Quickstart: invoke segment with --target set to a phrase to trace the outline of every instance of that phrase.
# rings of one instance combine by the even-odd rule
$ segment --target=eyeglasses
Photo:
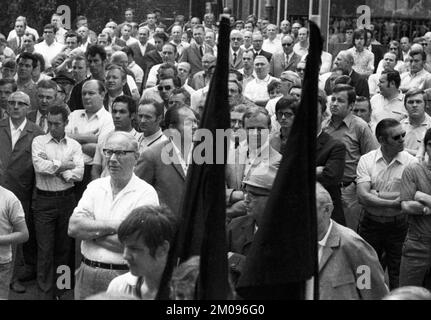
[[[304,72],[305,70],[305,68],[296,68],[296,71],[299,72]]]
[[[158,91],[164,91],[162,90],[168,91],[172,89],[172,87],[168,85],[166,86],[158,86]]]
[[[240,41],[244,38],[238,38],[240,37],[236,38],[238,37],[234,37],[230,39],[233,41]]]
[[[279,111],[276,113],[279,118],[282,118],[284,115],[284,118],[288,119],[294,117],[294,114],[291,112],[283,112]]]
[[[395,141],[399,141],[400,139],[405,137],[406,136],[406,132],[403,133],[392,137],[392,139]]]
[[[135,153],[135,151],[131,150],[117,150],[107,149],[103,149],[103,152],[104,156],[109,157],[111,157],[114,153],[118,159],[119,158],[126,156],[129,153]]]
[[[294,42],[290,43],[283,43],[282,45],[283,47],[287,46],[291,46],[293,43]]]

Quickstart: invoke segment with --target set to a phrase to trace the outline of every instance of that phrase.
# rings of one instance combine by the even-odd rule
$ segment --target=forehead
[[[249,118],[244,119],[244,123],[246,127],[257,124],[262,125],[266,127],[268,124],[268,120],[266,116],[264,114],[260,113],[258,114],[253,116]]]
[[[358,102],[355,102],[354,109],[365,109],[369,110],[370,106],[369,102],[367,101],[362,101]]]
[[[242,119],[243,113],[232,111],[230,114],[231,119],[240,120]]]
[[[47,94],[55,95],[55,90],[52,88],[38,88],[38,92],[40,93]]]
[[[114,135],[107,139],[105,146],[107,148],[117,149],[123,150],[129,147],[130,147],[130,143],[128,139],[125,137],[121,135]]]
[[[18,64],[21,64],[32,65],[33,61],[34,60],[29,59],[21,58],[18,60]]]
[[[82,90],[83,91],[94,91],[98,92],[98,83],[94,81],[89,81],[85,83],[84,84]]]
[[[30,103],[29,97],[21,93],[14,93],[9,96],[8,101],[14,102],[12,101],[18,102],[22,102],[28,104]]]
[[[178,65],[178,69],[184,69],[188,71],[191,69],[190,65],[187,63],[181,63]]]
[[[395,60],[396,56],[394,54],[390,53],[386,53],[384,56],[384,60],[385,59]]]
[[[424,101],[424,97],[423,94],[418,93],[418,94],[413,95],[406,98],[406,101],[419,100]]]
[[[181,108],[183,109],[179,110],[178,114],[181,119],[196,120],[196,118],[193,112],[188,108]]]
[[[138,113],[140,114],[149,113],[154,113],[155,115],[156,109],[152,104],[143,104],[145,105],[140,105],[138,109]]]
[[[255,65],[260,64],[265,64],[269,63],[264,59],[262,58],[258,58],[256,59],[255,59],[254,63]]]
[[[0,90],[5,91],[12,91],[12,84],[8,83],[5,84],[1,85],[0,86]]]
[[[62,114],[56,114],[56,115],[49,113],[48,116],[48,121],[53,122],[63,122],[63,119]]]
[[[163,46],[162,50],[165,51],[174,52],[174,49],[172,45],[167,44]]]
[[[422,61],[422,54],[419,53],[414,55],[411,57],[415,60],[419,60]]]
[[[166,85],[170,84],[168,85],[173,85],[173,79],[171,78],[167,79],[164,79],[160,80],[160,84],[162,85]]]
[[[333,97],[337,98],[341,98],[345,100],[349,99],[348,98],[348,94],[347,91],[342,91],[340,92],[335,92],[333,93]]]
[[[112,107],[113,111],[117,111],[124,110],[128,111],[128,104],[123,102],[117,102],[115,103],[114,103]]]

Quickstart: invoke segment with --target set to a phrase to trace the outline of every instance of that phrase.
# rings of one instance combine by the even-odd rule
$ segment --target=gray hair
[[[128,144],[131,149],[129,150],[132,150],[136,152],[138,152],[139,145],[137,139],[131,134],[127,132],[121,131],[113,131],[115,132],[111,132],[107,137],[105,141],[105,146],[111,138],[120,137],[127,139]]]

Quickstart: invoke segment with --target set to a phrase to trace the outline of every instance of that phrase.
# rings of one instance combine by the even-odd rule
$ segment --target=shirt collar
[[[267,82],[269,82],[270,76],[269,74],[262,80],[257,77],[256,77],[255,81],[256,79],[256,83]]]
[[[157,132],[149,136],[146,136],[142,135],[143,140],[146,140],[151,141],[157,138],[162,134],[162,130],[160,128]]]
[[[332,229],[333,223],[331,218],[330,223],[328,229],[323,239],[319,241],[318,242],[319,245],[323,247],[326,246],[327,241],[329,237],[330,233]]]
[[[392,163],[396,161],[403,165],[407,165],[409,163],[405,163],[404,158],[402,156],[402,152],[399,152],[393,159],[391,162]],[[386,161],[383,156],[381,149],[380,147],[378,150],[377,148],[376,159],[378,161],[382,161],[380,160]]]
[[[53,137],[52,137],[51,133],[47,133],[46,135],[48,140],[47,139],[48,144],[50,142],[54,142],[58,144],[62,143],[67,144],[68,138],[66,135],[59,141],[57,140]]]
[[[130,192],[132,192],[139,189],[140,186],[135,183],[140,179],[133,173],[131,178],[125,187],[121,190],[119,194],[124,194]],[[112,177],[109,177],[108,179],[108,183],[106,184],[102,184],[101,187],[102,188],[106,191],[109,192],[111,192],[112,188],[111,187],[111,181]]]
[[[23,131],[25,126],[26,126],[27,122],[27,121],[26,117],[19,127],[15,129],[15,127],[12,122],[11,118],[9,116],[9,120],[11,131],[13,130],[18,131],[18,130]]]

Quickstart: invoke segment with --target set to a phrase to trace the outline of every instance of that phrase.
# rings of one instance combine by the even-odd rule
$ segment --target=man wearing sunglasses
[[[157,87],[161,100],[162,99],[165,109],[165,113],[169,107],[169,99],[174,89],[177,89],[181,87],[181,82],[178,77],[164,76],[162,75],[159,80]]]
[[[294,43],[293,36],[287,35],[282,38],[281,43],[284,52],[275,53],[272,58],[270,62],[270,74],[276,78],[280,78],[281,73],[288,70],[296,72],[296,68],[297,64],[301,61],[301,56],[295,53],[293,49]]]
[[[357,189],[358,199],[364,210],[359,229],[359,233],[376,251],[381,264],[388,269],[390,290],[396,289],[399,285],[399,275],[402,247],[408,229],[407,216],[401,209],[400,193],[401,187],[400,181],[404,170],[408,165],[417,162],[417,159],[404,150],[404,144],[406,132],[398,121],[394,119],[388,118],[380,121],[376,128],[376,136],[381,147],[366,154],[360,158],[357,168]]]

